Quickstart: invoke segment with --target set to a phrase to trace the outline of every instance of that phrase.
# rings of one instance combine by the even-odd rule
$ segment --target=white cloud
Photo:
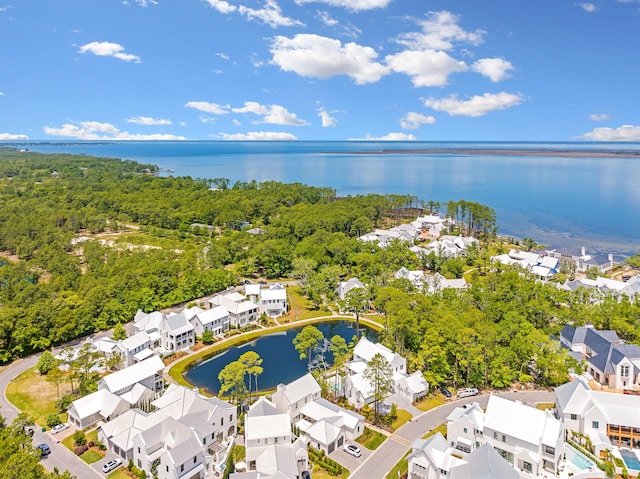
[[[222,52],[218,52],[220,53],[216,53],[215,55],[222,59],[227,60],[229,60],[229,56]]]
[[[92,122],[79,122],[77,125],[68,123],[59,128],[44,127],[44,132],[48,135],[70,137],[83,140],[185,140],[185,137],[168,134],[134,134],[127,132],[123,132],[111,124],[91,121]]]
[[[20,134],[0,133],[0,140],[27,140],[30,138],[26,135]]]
[[[304,26],[304,23],[283,15],[281,8],[275,0],[266,0],[263,8],[256,9],[243,5],[233,5],[223,0],[204,0],[213,8],[224,14],[228,14],[236,12],[247,17],[247,19],[264,23],[274,28],[284,26]]]
[[[142,116],[137,116],[139,117],[134,117],[127,119],[127,122],[135,124],[146,125],[170,125],[172,124],[171,120],[167,119],[155,119],[150,117]]]
[[[402,128],[407,129],[417,129],[422,124],[434,124],[437,120],[432,116],[428,116],[415,112],[408,112],[400,121]]]
[[[322,127],[335,127],[337,124],[337,120],[333,117],[326,110],[323,106],[318,109],[318,115],[321,119],[322,125]]]
[[[150,5],[157,5],[159,1],[155,0],[134,0],[134,4],[135,3],[140,6],[145,7],[146,7]],[[122,1],[125,5],[129,5],[129,1],[127,0]]]
[[[325,79],[340,75],[346,75],[352,78],[356,84],[362,84],[376,82],[389,71],[387,67],[375,61],[378,55],[374,49],[351,42],[343,45],[339,40],[332,39],[313,34],[299,34],[292,38],[277,36],[271,45],[272,63],[277,64],[283,71],[292,71],[302,76]]]
[[[433,109],[437,111],[443,111],[453,116],[462,116],[479,117],[496,110],[501,110],[515,106],[525,101],[522,95],[517,95],[504,92],[496,94],[485,93],[484,95],[476,95],[467,100],[460,100],[456,94],[444,99],[429,98],[424,101],[425,106]]]
[[[605,121],[611,119],[611,116],[607,114],[601,114],[595,113],[590,115],[589,114],[589,119],[593,121],[599,122],[600,121]]]
[[[324,25],[329,26],[336,26],[339,22],[331,17],[329,13],[326,11],[317,11],[316,16]]]
[[[596,5],[592,3],[580,3],[579,6],[584,10],[587,12],[591,13],[597,11],[598,9]]]
[[[428,50],[418,51],[409,50],[396,54],[387,56],[386,61],[387,65],[397,72],[405,73],[412,78],[412,82],[415,87],[425,87],[442,86],[446,85],[450,74],[457,72],[462,72],[467,70],[467,66],[464,62],[454,59],[445,52],[441,51]]]
[[[230,134],[222,133],[220,134],[224,140],[255,140],[259,141],[270,140],[276,140],[280,141],[287,140],[297,140],[297,137],[291,134],[283,132],[265,132],[262,131],[258,132],[249,132],[245,134]]]
[[[390,4],[392,0],[295,0],[298,5],[314,2],[324,3],[333,6],[345,8],[352,11],[360,11],[369,10],[377,8],[384,8]]]
[[[597,128],[579,137],[584,139],[598,141],[640,141],[640,126],[624,125],[614,129],[606,127]]]
[[[13,5],[6,5],[8,6],[4,6],[0,7],[0,12],[3,12],[8,10],[13,7],[11,6]]]
[[[350,138],[349,141],[364,141],[362,140],[371,141],[414,141],[416,140],[415,136],[411,134],[399,133],[392,132],[380,137],[376,137],[368,134],[363,138]]]
[[[513,65],[508,61],[501,58],[482,58],[471,65],[472,70],[484,76],[489,78],[494,82],[498,82],[508,78],[511,76],[509,72],[513,69]]]
[[[296,114],[288,112],[282,105],[264,105],[251,101],[247,101],[242,108],[232,108],[233,113],[251,113],[263,117],[261,121],[255,122],[258,123],[277,124],[281,125],[302,126],[309,124],[305,120],[299,119]]]
[[[219,115],[229,113],[229,105],[221,105],[214,103],[207,102],[201,101],[190,101],[185,104],[186,107],[191,108],[207,113]]]
[[[400,35],[396,40],[400,44],[404,45],[413,50],[431,49],[440,50],[449,50],[453,48],[454,42],[459,43],[469,43],[473,45],[478,45],[483,42],[484,30],[478,30],[474,32],[467,32],[458,25],[459,17],[447,11],[441,11],[439,12],[428,12],[426,20],[418,21],[418,23],[422,28],[422,32],[411,32]]]
[[[0,91],[0,96],[4,96],[4,93]]]
[[[80,53],[86,53],[88,52],[98,56],[109,56],[120,59],[124,61],[131,62],[140,63],[140,57],[124,52],[124,47],[116,43],[108,42],[92,42],[85,45],[80,48]]]

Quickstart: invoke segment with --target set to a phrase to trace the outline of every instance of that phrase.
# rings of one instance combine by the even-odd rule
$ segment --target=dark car
[[[40,450],[41,457],[45,457],[49,455],[51,452],[49,445],[45,443],[43,443],[36,446],[36,449]]]
[[[447,398],[452,398],[453,395],[452,394],[450,390],[443,386],[443,387],[440,388],[440,392]]]

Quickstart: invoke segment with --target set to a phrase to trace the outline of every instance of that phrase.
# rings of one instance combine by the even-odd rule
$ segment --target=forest
[[[541,284],[512,268],[489,264],[490,255],[509,250],[505,239],[496,236],[497,220],[491,207],[458,199],[442,203],[401,195],[366,195],[338,197],[333,189],[275,182],[231,182],[223,178],[159,177],[156,166],[121,160],[67,155],[44,155],[0,148],[0,287],[0,364],[133,319],[136,310],[152,311],[187,302],[241,283],[243,278],[296,278],[302,291],[319,310],[334,305],[337,282],[356,276],[368,286],[360,314],[374,313],[385,322],[383,342],[406,356],[412,369],[422,369],[431,385],[445,384],[506,387],[517,381],[551,385],[563,382],[572,363],[553,339],[564,324],[592,323],[599,327],[614,329],[627,341],[639,341],[640,306],[627,300],[592,301],[586,291],[573,294],[557,289],[553,283]],[[418,214],[436,213],[456,220],[459,230],[452,233],[472,234],[483,241],[464,258],[417,257],[404,242],[395,242],[385,249],[356,239],[365,232],[414,220]],[[394,279],[393,274],[401,267],[437,271],[449,278],[465,276],[472,287],[460,292],[448,290],[431,296],[420,293],[408,281]]]

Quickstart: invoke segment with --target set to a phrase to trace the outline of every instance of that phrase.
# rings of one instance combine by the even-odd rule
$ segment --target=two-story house
[[[293,423],[297,422],[300,418],[301,411],[304,406],[321,397],[321,387],[312,375],[309,373],[287,384],[279,384],[276,391],[272,396],[272,400],[276,406],[278,413],[283,414],[288,414]]]

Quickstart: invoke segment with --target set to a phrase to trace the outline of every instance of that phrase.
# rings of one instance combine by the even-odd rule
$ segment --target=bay
[[[558,142],[400,142],[354,141],[237,142],[221,141],[125,141],[119,142],[24,142],[20,147],[46,153],[68,153],[128,159],[159,165],[162,175],[186,176],[208,179],[220,177],[236,181],[268,181],[294,182],[334,188],[339,196],[373,193],[413,195],[422,200],[443,202],[462,199],[481,203],[496,209],[500,234],[517,237],[533,237],[537,242],[551,247],[576,249],[585,246],[589,252],[614,254],[618,256],[636,254],[640,243],[640,160],[633,158],[538,156],[444,153],[419,153],[414,150],[448,148],[481,149],[612,150],[640,150],[640,143]],[[375,154],[388,149],[408,151],[391,154]]]

